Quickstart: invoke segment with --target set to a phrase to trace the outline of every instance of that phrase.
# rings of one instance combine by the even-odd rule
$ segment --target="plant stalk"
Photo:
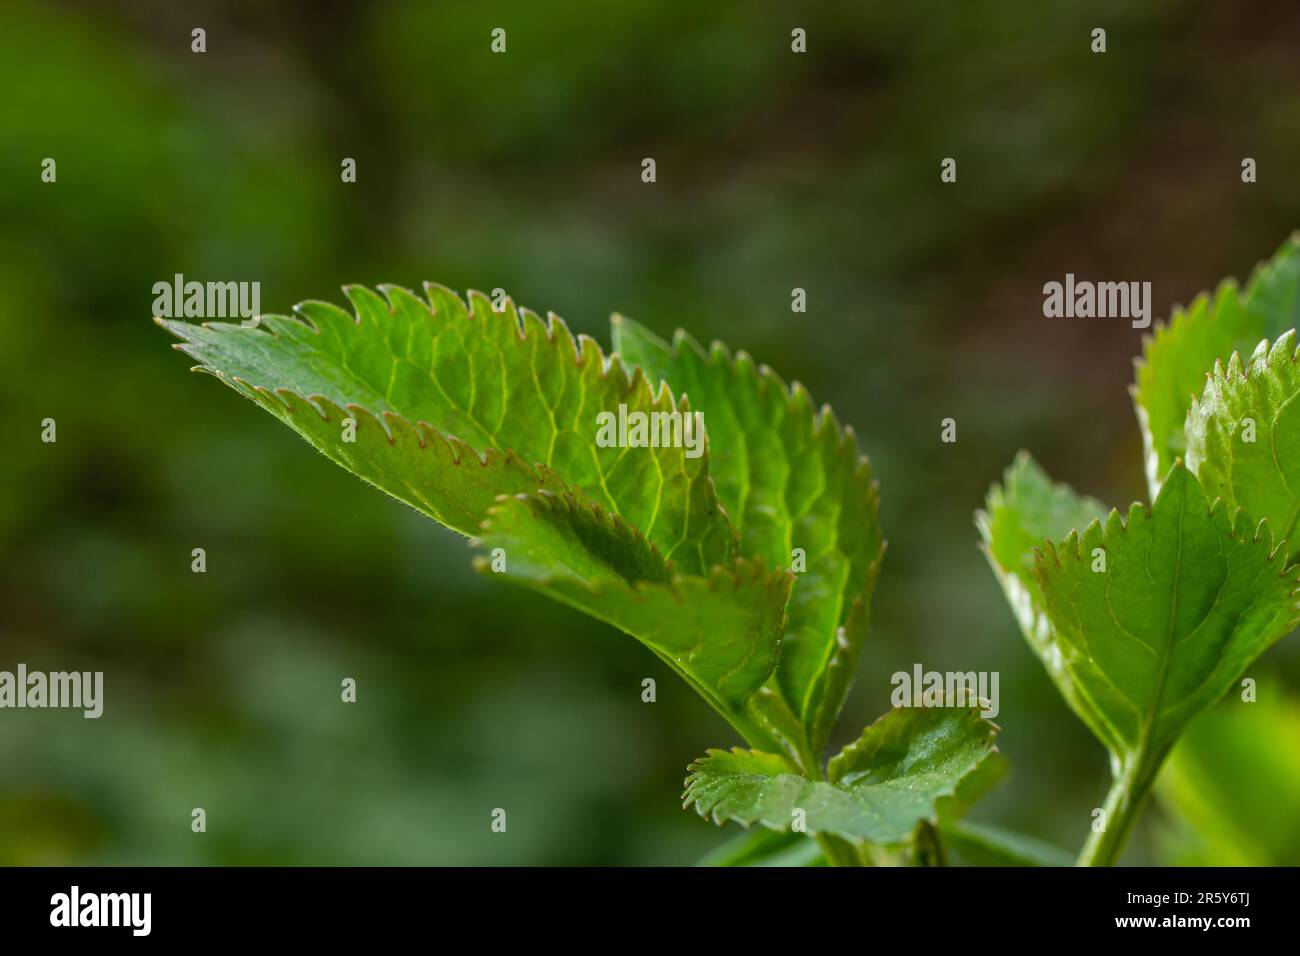
[[[1117,862],[1139,816],[1161,761],[1148,761],[1138,758],[1128,764],[1113,781],[1103,806],[1104,814],[1104,830],[1092,832],[1083,847],[1076,862],[1076,866],[1112,866]]]

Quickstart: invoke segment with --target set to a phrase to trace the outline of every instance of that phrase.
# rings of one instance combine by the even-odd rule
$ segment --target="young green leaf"
[[[839,837],[856,844],[893,845],[909,841],[919,821],[935,821],[937,801],[954,793],[960,781],[995,751],[996,727],[971,707],[899,709],[887,713],[829,763],[829,781],[816,781],[803,776],[782,756],[750,750],[713,750],[690,766],[683,801],[719,825],[729,819],[748,826],[758,823],[772,830],[788,830],[801,823],[807,833]]]
[[[1293,541],[1300,510],[1300,401],[1300,367],[1297,363],[1296,332],[1288,331],[1270,348],[1266,340],[1244,364],[1236,352],[1225,367],[1217,361],[1200,400],[1194,400],[1186,425],[1188,467],[1195,472],[1208,494],[1221,496],[1229,507],[1240,507],[1259,518],[1268,520],[1278,537]]]
[[[482,295],[471,292],[469,310],[454,292],[426,284],[427,302],[398,287],[382,286],[386,299],[357,285],[345,288],[355,315],[323,302],[307,302],[296,307],[297,318],[264,315],[256,327],[219,323],[197,325],[160,319],[159,323],[185,341],[179,347],[225,383],[260,404],[344,467],[462,534],[472,535],[497,495],[574,488],[637,527],[684,573],[702,573],[735,557],[736,536],[708,478],[707,456],[692,458],[682,446],[636,449],[597,446],[597,415],[602,412],[681,413],[668,389],[653,392],[642,374],[629,374],[615,355],[607,359],[593,339],[574,339],[558,316],[546,320],[505,300],[500,312]],[[343,428],[345,417],[357,422],[351,440]]]
[[[953,794],[940,800],[937,809],[938,818],[940,825],[959,820],[980,800],[999,784],[1009,772],[1009,764],[1000,752],[995,751],[982,761],[974,771],[961,779]]]
[[[990,561],[1027,636],[1072,709],[1110,750],[1116,779],[1105,809],[1113,824],[1093,834],[1080,859],[1085,863],[1110,862],[1117,856],[1159,766],[1187,722],[1221,696],[1253,660],[1295,626],[1300,569],[1285,570],[1265,523],[1255,526],[1243,510],[1231,514],[1222,501],[1210,502],[1191,471],[1176,461],[1151,509],[1134,504],[1125,523],[1115,510],[1103,521],[1085,522],[1099,506],[1047,481],[1047,477],[1023,455],[1008,472],[1005,487],[991,490],[987,511],[976,516]],[[1032,541],[1073,528],[1059,545],[1046,541],[1040,551],[1031,549]],[[1026,574],[1027,554],[1034,553],[1032,574]]]
[[[740,559],[730,568],[715,567],[708,577],[676,574],[657,549],[626,521],[571,494],[542,493],[504,498],[491,508],[476,546],[489,555],[498,548],[506,561],[500,576],[584,611],[636,637],[679,673],[750,741],[768,743],[771,739],[749,711],[750,699],[774,671],[781,644],[783,614],[793,576],[786,570],[767,571],[760,563]],[[493,561],[484,555],[475,562],[481,571],[491,574]]]
[[[1074,530],[1082,530],[1106,513],[1105,506],[1091,498],[1079,496],[1065,484],[1054,484],[1028,453],[1021,452],[1005,473],[1002,485],[991,487],[984,510],[976,513],[976,523],[983,540],[983,549],[1028,643],[1043,663],[1056,686],[1073,711],[1101,738],[1105,724],[1089,699],[1080,693],[1072,678],[1045,611],[1042,589],[1034,572],[1036,552],[1049,540],[1061,540]]]
[[[852,428],[841,428],[828,406],[817,412],[807,391],[797,383],[789,387],[767,366],[759,366],[743,351],[733,356],[718,342],[708,352],[680,329],[670,345],[633,321],[616,315],[612,324],[613,346],[628,364],[642,367],[653,382],[662,379],[705,415],[710,441],[710,470],[721,501],[740,534],[741,552],[774,567],[790,567],[796,548],[803,557],[788,609],[789,621],[778,670],[778,686],[791,711],[803,727],[812,755],[821,752],[844,701],[867,630],[871,599],[884,548],[878,521],[879,495],[867,458],[859,456]]]
[[[1144,355],[1136,364],[1136,382],[1132,391],[1144,441],[1147,478],[1152,496],[1157,494],[1162,479],[1177,458],[1185,453],[1184,423],[1194,395],[1201,394],[1209,370],[1236,351],[1250,353],[1261,340],[1276,337],[1300,324],[1300,233],[1287,240],[1271,261],[1258,267],[1243,293],[1229,280],[1221,284],[1212,299],[1203,293],[1187,309],[1177,309],[1167,326],[1162,324],[1144,343]]]
[[[1135,504],[1124,522],[1118,512],[1053,546],[1050,542],[1037,561],[1036,574],[1044,596],[1046,610],[1069,677],[1101,720],[1100,736],[1122,765],[1154,770],[1187,722],[1223,695],[1251,662],[1294,627],[1298,617],[1295,597],[1300,576],[1277,559],[1266,524],[1256,526],[1243,511],[1230,515],[1221,502],[1210,503],[1193,474],[1177,462],[1151,509]]]
[[[1102,527],[1099,504],[1051,482],[1029,457],[1022,454],[1007,473],[1003,487],[991,489],[987,509],[976,517],[988,556],[1029,641],[1072,708],[1113,752],[1126,760],[1140,749],[1152,754],[1162,752],[1189,717],[1219,697],[1250,661],[1288,631],[1296,614],[1290,597],[1297,582],[1275,559],[1267,527],[1256,528],[1242,511],[1230,517],[1221,502],[1212,508],[1197,480],[1180,463],[1173,471],[1151,511],[1134,504],[1126,526],[1114,510]]]

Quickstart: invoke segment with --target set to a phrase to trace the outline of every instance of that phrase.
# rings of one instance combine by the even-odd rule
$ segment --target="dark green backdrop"
[[[675,863],[692,861],[726,836],[677,806],[685,765],[707,747],[738,743],[710,710],[633,641],[588,619],[472,573],[466,544],[336,468],[261,411],[188,367],[150,320],[153,283],[173,277],[261,281],[263,310],[283,312],[301,298],[334,298],[343,282],[497,288],[608,343],[607,315],[616,309],[667,335],[676,325],[752,352],[853,423],[880,476],[888,548],[873,631],[844,725],[856,729],[888,707],[890,673],[912,667],[1001,671],[1001,744],[1013,774],[976,814],[1075,849],[1107,786],[1103,752],[1061,702],[1022,640],[977,547],[970,514],[1017,449],[1030,447],[1054,475],[1118,505],[1143,496],[1139,436],[1126,389],[1141,335],[1120,321],[1043,319],[1041,285],[1066,273],[1153,282],[1156,315],[1268,255],[1300,221],[1300,19],[1293,3],[668,3],[661,0],[459,3],[8,3],[0,9],[0,665],[105,670],[106,716],[95,722],[60,712],[0,712],[0,863]],[[1187,846],[1158,807],[1129,850],[1128,861],[1180,859]],[[1300,689],[1300,642],[1293,638],[1267,656],[1260,687]],[[489,811],[509,808],[509,834],[490,834]],[[358,678],[358,704],[339,703],[341,677]],[[939,420],[958,418],[958,443],[939,443]],[[640,702],[642,677],[659,679],[658,703]],[[207,809],[208,833],[190,833],[190,808]],[[1257,159],[1259,183],[1240,183],[1242,157]],[[1089,52],[1094,26],[1108,29],[1108,53]],[[958,183],[939,182],[944,156],[958,159]],[[791,288],[807,289],[808,313],[790,313]],[[208,573],[190,573],[191,548],[207,549]],[[44,417],[58,420],[58,444],[39,442]],[[808,54],[789,51],[794,26],[807,29]],[[508,53],[491,54],[489,32],[507,29]],[[358,183],[340,183],[342,158],[357,159]],[[207,54],[189,51],[193,27],[207,29]],[[644,156],[657,159],[658,183],[639,181]],[[58,183],[40,182],[42,158],[57,159]]]

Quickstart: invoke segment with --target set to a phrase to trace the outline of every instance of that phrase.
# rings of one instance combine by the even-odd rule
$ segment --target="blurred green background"
[[[1300,222],[1300,12],[1294,4],[979,2],[915,4],[563,2],[37,3],[7,0],[0,15],[0,668],[104,670],[107,712],[97,721],[54,710],[0,713],[0,864],[659,864],[692,862],[729,836],[679,808],[684,766],[707,747],[739,743],[722,721],[636,642],[576,613],[473,574],[466,543],[339,470],[263,412],[189,367],[149,317],[157,280],[260,280],[263,311],[282,312],[306,297],[340,301],[343,282],[497,288],[608,343],[607,314],[617,309],[659,331],[722,339],[799,380],[857,430],[881,480],[887,552],[871,635],[840,740],[888,708],[891,673],[913,667],[1001,672],[1001,745],[1013,772],[973,815],[1077,850],[1108,784],[1104,752],[1064,705],[1022,639],[976,544],[971,514],[1018,448],[1029,448],[1055,477],[1118,505],[1144,497],[1139,434],[1126,390],[1141,337],[1123,321],[1043,319],[1041,285],[1065,275],[1154,282],[1155,315],[1267,257]],[[1300,862],[1300,640],[1289,638],[1256,667],[1261,703],[1226,702],[1201,723],[1131,845],[1125,862]],[[939,442],[939,420],[957,418],[958,443]],[[344,676],[358,679],[358,704],[339,703]],[[493,807],[508,809],[508,834],[488,830]],[[1259,183],[1240,183],[1242,157],[1257,159]],[[791,288],[807,289],[808,313],[790,313]],[[939,162],[957,158],[958,183],[940,183]],[[492,28],[507,29],[508,53],[489,52]],[[790,52],[791,28],[807,30],[808,54]],[[1108,29],[1108,53],[1089,52],[1095,26]],[[190,833],[190,808],[202,806],[209,832]],[[58,444],[39,441],[43,418],[57,419]],[[190,573],[193,547],[207,549],[207,574]],[[189,51],[193,27],[207,29],[207,54]],[[658,680],[658,703],[640,702],[644,676]],[[342,158],[357,159],[358,182],[340,183]],[[56,158],[58,183],[40,182],[42,158]],[[657,159],[658,183],[639,181],[645,156]]]

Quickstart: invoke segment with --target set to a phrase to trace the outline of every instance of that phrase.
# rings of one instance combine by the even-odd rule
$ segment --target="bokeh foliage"
[[[675,806],[687,762],[728,735],[725,726],[640,648],[581,616],[473,575],[464,543],[359,484],[234,396],[190,375],[150,321],[151,284],[172,277],[261,281],[263,309],[274,312],[349,282],[496,288],[602,339],[614,309],[667,336],[678,325],[768,360],[855,426],[882,485],[882,522],[890,541],[847,726],[860,726],[888,707],[889,674],[912,667],[1002,672],[1001,746],[1013,773],[980,809],[981,818],[1075,847],[1105,790],[1104,759],[1024,646],[976,547],[968,515],[1017,448],[1030,446],[1051,473],[1108,502],[1141,499],[1139,436],[1125,392],[1140,335],[1121,322],[1042,319],[1040,287],[1065,273],[1153,281],[1158,316],[1228,274],[1243,277],[1300,222],[1291,171],[1300,148],[1300,22],[1290,5],[961,3],[957,4],[595,3],[319,3],[123,6],[15,1],[0,7],[0,662],[106,671],[107,715],[95,722],[52,711],[0,714],[0,863],[653,863],[690,861],[725,838]],[[1280,687],[1300,685],[1300,653],[1290,640],[1269,654]],[[487,814],[499,805],[510,811],[509,837],[490,835]],[[340,677],[359,679],[358,705],[338,703]],[[1160,859],[1144,830],[1127,859]],[[1090,54],[1088,32],[1106,26],[1110,52]],[[508,28],[509,53],[489,54],[492,27]],[[789,53],[791,27],[808,30],[809,54]],[[192,806],[208,809],[209,833],[189,833]],[[958,443],[938,442],[939,420],[958,418]],[[1261,181],[1243,187],[1238,164],[1256,157]],[[939,184],[942,157],[958,158],[958,183]],[[209,53],[189,53],[189,31],[206,27]],[[207,548],[208,573],[190,574],[190,548]],[[659,182],[639,182],[641,157],[656,157]],[[58,160],[58,184],[39,182],[41,158]],[[342,157],[358,160],[358,183],[339,183]],[[38,441],[42,418],[58,420],[58,444]],[[640,703],[644,676],[659,680],[658,703]],[[808,313],[789,312],[793,287],[808,290]]]

